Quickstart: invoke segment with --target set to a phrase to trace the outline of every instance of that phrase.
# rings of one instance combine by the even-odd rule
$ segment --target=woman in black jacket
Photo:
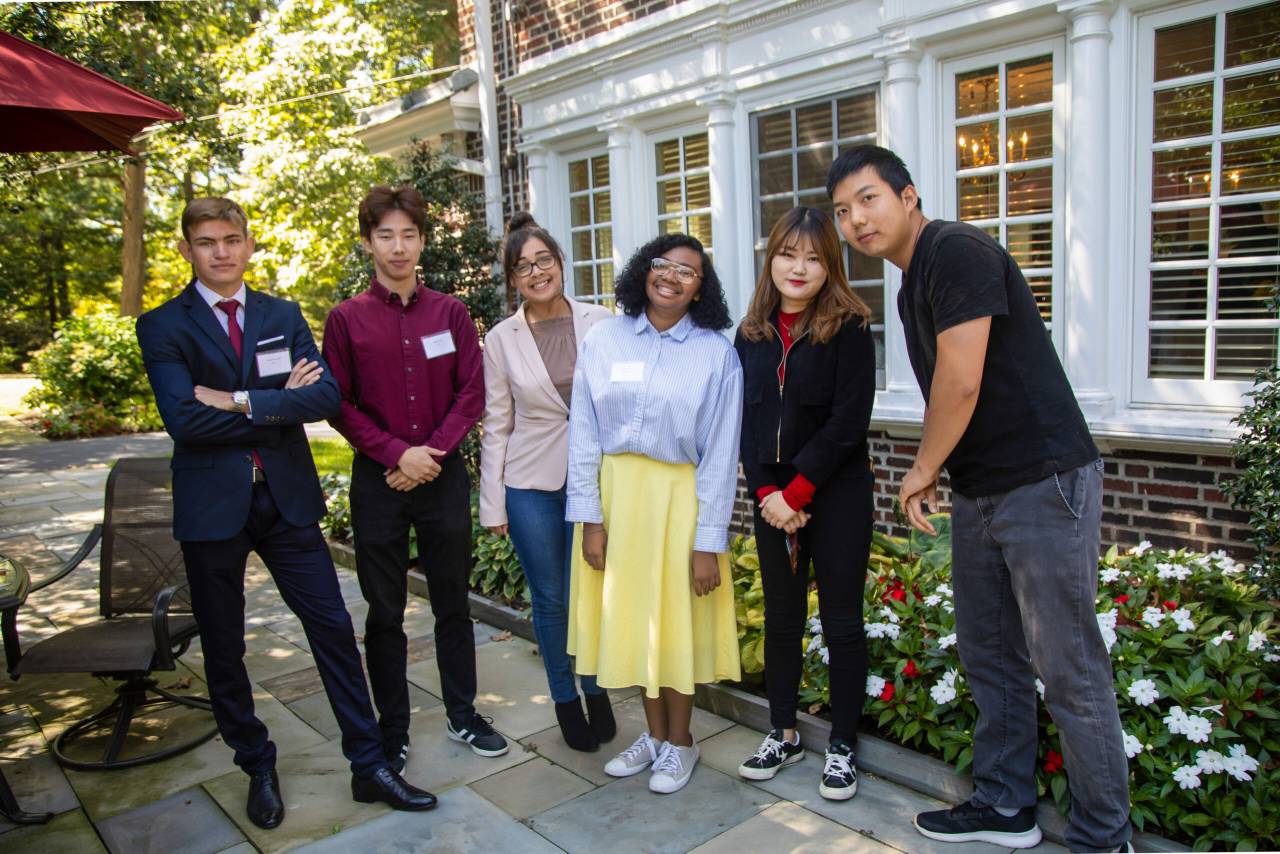
[[[748,311],[734,341],[745,373],[741,457],[749,489],[758,499],[755,527],[765,599],[765,673],[773,728],[754,755],[741,764],[739,774],[751,780],[771,779],[783,766],[802,760],[804,754],[795,728],[809,581],[807,568],[812,560],[818,588],[822,633],[828,655],[832,728],[819,792],[825,798],[844,801],[856,793],[855,745],[865,694],[867,661],[862,612],[872,524],[873,480],[868,461],[867,433],[875,393],[875,359],[867,306],[848,286],[837,232],[828,216],[819,209],[801,206],[786,213],[771,230],[761,273]]]

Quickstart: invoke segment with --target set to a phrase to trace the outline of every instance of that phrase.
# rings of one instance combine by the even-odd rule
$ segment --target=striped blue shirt
[[[603,522],[599,478],[602,454],[636,453],[662,462],[695,465],[698,515],[694,550],[709,552],[727,552],[728,530],[736,493],[741,422],[742,371],[735,349],[721,333],[696,326],[687,315],[666,332],[658,333],[643,312],[637,317],[618,316],[596,324],[581,342],[576,366],[570,420],[566,520],[576,522]]]

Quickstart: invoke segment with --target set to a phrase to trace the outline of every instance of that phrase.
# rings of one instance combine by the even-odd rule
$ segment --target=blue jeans
[[[1036,676],[1045,684],[1044,701],[1059,731],[1072,800],[1065,840],[1072,851],[1112,851],[1130,838],[1128,770],[1116,700],[1111,660],[1096,620],[1102,481],[1100,460],[997,495],[973,498],[953,494],[953,583],[959,653],[979,714],[973,737],[974,803],[1019,809],[1036,803],[1037,715]]]
[[[574,701],[578,696],[571,659],[566,652],[573,524],[565,521],[566,490],[548,491],[506,487],[506,503],[510,537],[524,571],[530,594],[533,624],[553,700],[558,703]],[[583,692],[589,694],[601,693],[594,676],[584,674],[580,679]]]

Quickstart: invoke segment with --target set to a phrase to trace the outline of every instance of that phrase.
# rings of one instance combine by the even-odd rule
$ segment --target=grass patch
[[[320,476],[333,472],[350,475],[353,457],[353,450],[345,440],[340,438],[325,438],[323,439],[311,439],[309,443]]]

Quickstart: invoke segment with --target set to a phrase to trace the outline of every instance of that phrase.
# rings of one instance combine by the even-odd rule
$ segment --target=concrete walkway
[[[300,625],[282,602],[265,569],[254,560],[246,579],[248,664],[258,711],[276,741],[287,815],[281,828],[262,832],[245,817],[246,779],[219,738],[163,763],[112,772],[63,771],[49,756],[46,745],[72,722],[109,703],[112,688],[106,681],[78,675],[55,675],[0,681],[0,764],[25,808],[57,813],[48,825],[16,828],[0,822],[0,851],[76,852],[341,852],[599,852],[896,851],[977,854],[1002,850],[990,845],[943,845],[919,837],[910,824],[914,812],[942,805],[910,790],[863,773],[857,798],[843,804],[824,801],[816,792],[822,758],[815,753],[766,784],[739,780],[734,769],[756,747],[763,735],[701,710],[695,711],[694,730],[702,745],[702,761],[685,791],[672,797],[649,794],[646,774],[618,781],[603,774],[603,764],[643,728],[643,710],[635,690],[613,692],[620,735],[599,754],[574,753],[561,740],[536,647],[477,623],[478,706],[513,743],[507,756],[487,760],[446,739],[429,604],[414,598],[408,610],[413,747],[405,777],[441,796],[433,812],[410,814],[352,802],[338,734]],[[100,518],[106,461],[126,452],[165,453],[167,439],[157,435],[0,449],[0,551],[23,560],[38,579],[54,571]],[[33,597],[19,620],[24,645],[97,617],[97,553],[72,575]],[[161,684],[201,693],[203,669],[198,645],[182,657],[177,673],[161,675]],[[366,609],[353,574],[339,576],[358,634]],[[173,713],[173,729],[188,733],[205,725],[198,713]],[[1061,851],[1045,842],[1037,851]]]

